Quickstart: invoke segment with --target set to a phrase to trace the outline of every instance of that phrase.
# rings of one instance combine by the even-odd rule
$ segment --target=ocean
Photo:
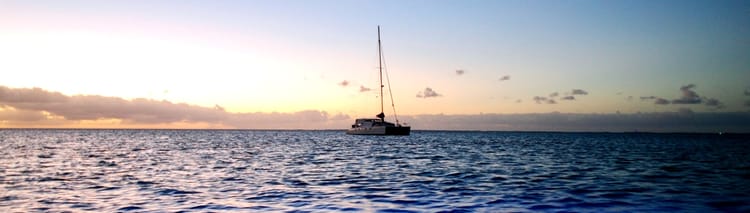
[[[255,212],[585,212],[750,212],[750,135],[616,133],[491,132],[415,131],[409,136],[352,136],[340,131],[185,130],[38,130],[0,129],[0,212],[213,212],[230,211]]]

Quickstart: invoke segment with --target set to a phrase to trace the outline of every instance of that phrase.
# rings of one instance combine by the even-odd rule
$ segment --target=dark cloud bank
[[[208,123],[228,126],[236,128],[279,129],[290,129],[331,128],[339,126],[338,121],[350,120],[348,116],[340,114],[331,115],[324,111],[310,110],[288,113],[235,113],[227,112],[219,106],[207,107],[147,99],[138,99],[128,100],[120,98],[91,95],[79,95],[69,96],[56,92],[51,92],[38,88],[29,89],[25,88],[17,89],[0,86],[0,121],[11,124],[21,124],[50,123],[47,114],[57,117],[62,117],[55,123],[74,122],[88,120],[111,119],[120,119],[125,124],[166,124],[179,122],[194,123]]]
[[[219,106],[207,107],[146,99],[127,100],[122,98],[91,95],[78,95],[70,96],[37,88],[11,88],[0,86],[0,124],[20,127],[43,123],[63,125],[88,120],[111,119],[121,119],[123,124],[167,124],[179,122],[194,123],[210,123],[232,128],[249,129],[344,129],[353,122],[350,116],[342,114],[330,114],[324,111],[310,110],[291,113],[235,113],[227,112]],[[423,115],[401,116],[400,120],[407,121],[417,129],[454,130],[494,130],[517,131],[608,131],[621,132],[626,131],[681,132],[750,132],[750,112],[694,112],[687,110],[676,112],[621,114],[580,114],[558,113],[517,114],[441,115]]]
[[[400,120],[410,121],[418,129],[470,130],[536,131],[586,131],[627,132],[635,131],[654,132],[737,132],[750,133],[750,112],[718,112],[696,113],[688,111],[681,111],[677,112],[638,113],[630,114],[595,114],[561,113],[511,114],[448,115],[434,115],[400,116]]]

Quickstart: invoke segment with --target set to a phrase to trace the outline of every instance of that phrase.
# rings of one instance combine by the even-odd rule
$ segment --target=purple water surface
[[[683,211],[693,212],[750,212],[750,135],[597,133],[460,132],[414,131],[410,137],[346,136],[343,131],[98,130],[28,130],[0,129],[0,212],[68,211],[121,212],[165,211],[170,212],[240,211],[249,212],[265,211],[338,212],[354,211],[383,212],[429,212],[452,211],[485,212],[643,212]]]

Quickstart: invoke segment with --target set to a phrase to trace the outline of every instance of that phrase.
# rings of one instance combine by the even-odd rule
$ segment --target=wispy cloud
[[[544,104],[542,103],[551,104],[556,104],[557,102],[553,99],[545,97],[539,96],[535,96],[531,99],[534,101],[538,104]]]
[[[461,69],[459,69],[455,71],[456,75],[461,75],[465,74],[465,70]]]
[[[696,84],[688,84],[680,87],[681,95],[680,97],[671,101],[667,100],[667,99],[654,96],[643,96],[639,98],[643,101],[646,100],[655,100],[653,104],[662,105],[676,104],[680,105],[703,104],[706,106],[715,108],[716,109],[720,109],[724,108],[724,104],[719,101],[718,99],[699,96],[693,89],[696,88]]]
[[[719,100],[712,98],[706,98],[705,101],[705,105],[708,106],[713,107],[717,109],[725,108],[724,107],[723,102],[722,104]]]
[[[510,80],[511,76],[509,75],[505,75],[501,77],[500,76],[499,81],[505,81]]]
[[[744,92],[745,97],[746,96],[750,96],[750,89],[745,89]]]
[[[588,92],[584,90],[580,89],[573,89],[571,93],[573,95],[588,95]]]
[[[654,104],[659,105],[667,105],[671,103],[669,100],[662,98],[654,96],[641,96],[640,99],[641,101],[654,100]]]
[[[535,96],[531,99],[534,101],[538,104],[544,103],[547,99],[547,97]]]
[[[371,89],[363,86],[361,84],[359,91],[360,92],[366,92],[371,91]]]
[[[696,87],[694,84],[689,84],[684,86],[680,87],[680,92],[681,90],[682,95],[680,98],[672,100],[673,105],[674,104],[698,104],[702,103],[702,100],[695,91],[691,90]]]
[[[349,85],[349,81],[345,80],[344,80],[339,83],[337,84],[343,87],[345,87]]]
[[[425,98],[438,97],[443,95],[439,94],[431,88],[430,87],[426,87],[424,90],[424,91],[419,92],[416,96],[416,97],[421,98]]]
[[[536,96],[532,97],[532,100],[538,104],[557,104],[557,100],[556,100],[559,96],[559,100],[570,101],[578,100],[574,97],[577,95],[586,95],[589,93],[585,91],[580,89],[572,89],[570,93],[566,92],[565,92],[563,97],[559,92],[554,92],[550,93],[547,97],[540,96]]]

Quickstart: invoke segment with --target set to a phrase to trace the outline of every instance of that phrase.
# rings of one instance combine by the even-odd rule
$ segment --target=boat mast
[[[384,116],[383,97],[383,88],[384,86],[382,80],[382,49],[380,35],[380,27],[378,24],[378,42],[379,70],[380,89],[381,107],[381,113],[377,116],[381,118],[382,121],[384,121],[385,114]]]

